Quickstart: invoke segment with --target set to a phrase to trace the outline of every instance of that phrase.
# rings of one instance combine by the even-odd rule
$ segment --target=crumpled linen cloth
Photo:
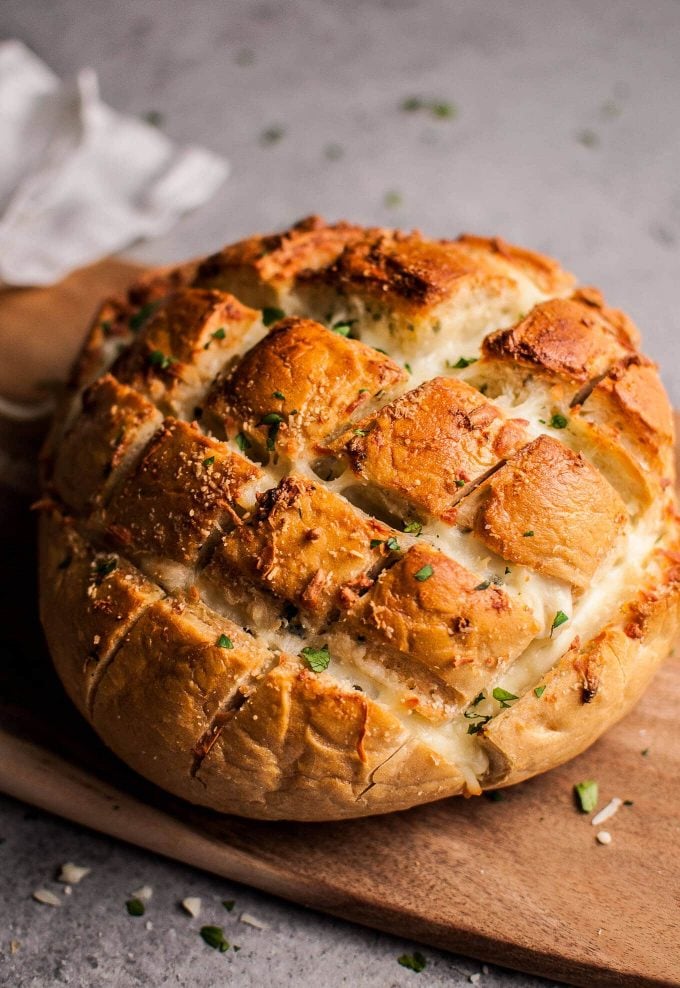
[[[37,56],[16,39],[0,43],[0,281],[10,285],[47,285],[59,280],[74,269],[118,251],[138,239],[154,237],[168,230],[182,214],[208,200],[228,175],[227,161],[197,146],[179,147],[153,125],[115,111],[100,100],[96,72],[84,68],[74,81],[61,81]]]

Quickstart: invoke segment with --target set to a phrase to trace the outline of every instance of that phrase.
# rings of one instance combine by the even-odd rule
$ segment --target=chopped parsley
[[[277,390],[272,393],[272,397],[279,400],[285,401],[285,396],[281,391]]]
[[[511,703],[519,699],[519,697],[500,687],[493,688],[492,697],[500,702],[502,709],[509,707]]]
[[[429,579],[433,575],[434,571],[432,565],[427,564],[422,567],[414,574],[414,578],[419,582],[423,582]]]
[[[252,445],[247,436],[242,432],[241,432],[236,435],[235,440],[238,447],[241,451],[244,451],[251,448]]]
[[[414,520],[406,522],[404,526],[404,533],[418,536],[422,533],[422,523]]]
[[[226,953],[230,946],[229,942],[225,939],[223,929],[217,926],[206,925],[201,927],[200,931],[200,935],[206,944],[212,948]]]
[[[273,307],[264,307],[262,310],[262,319],[265,326],[268,327],[274,323],[285,317],[285,312],[279,308]]]
[[[474,707],[478,705],[482,700],[486,699],[486,695],[484,691],[481,691],[473,700],[471,705]]]
[[[551,626],[551,636],[554,631],[564,623],[568,622],[569,618],[563,611],[559,610],[556,613]]]
[[[485,726],[491,718],[491,716],[484,716],[475,722],[469,725],[467,731],[468,735],[474,735],[480,733]]]
[[[433,116],[440,119],[452,119],[456,117],[458,111],[456,104],[449,102],[435,102],[431,104],[430,109]]]
[[[466,368],[476,362],[477,362],[478,358],[474,357],[470,357],[468,358],[461,356],[455,364],[449,361],[446,361],[446,366],[450,369],[462,369]]]
[[[95,567],[95,572],[98,583],[117,569],[118,561],[116,558],[110,558],[110,559],[97,563]]]
[[[68,568],[71,564],[73,560],[73,556],[71,554],[67,554],[59,563],[57,568],[60,570],[64,570]]]
[[[129,319],[129,327],[131,331],[136,332],[141,328],[143,324],[147,321],[160,305],[160,301],[153,301],[145,304],[133,315]]]
[[[463,479],[459,478],[455,480],[455,485],[460,488],[464,487],[466,482]]]
[[[405,112],[415,112],[423,108],[426,104],[421,98],[413,96],[403,100],[401,104],[401,110]]]
[[[222,904],[225,909],[230,912],[234,909],[235,904],[235,900],[222,900]]]
[[[563,414],[559,413],[554,413],[551,418],[549,424],[551,428],[558,429],[562,429],[566,428],[568,424],[568,420]]]
[[[233,649],[234,645],[231,639],[225,634],[221,634],[217,641],[217,646],[224,649]]]
[[[536,697],[539,698],[542,696],[546,688],[546,687],[545,683],[535,688],[533,692]]]
[[[477,591],[482,591],[488,589],[490,585],[490,580],[485,580],[473,588]]]
[[[402,551],[396,538],[397,537],[389,537],[385,542],[386,547],[389,551],[398,552]]]
[[[279,125],[273,125],[268,127],[261,133],[260,138],[261,143],[265,145],[270,145],[278,142],[283,138],[285,131],[283,127]]]
[[[355,436],[366,436],[367,434],[366,430],[360,429],[356,429],[352,431]]]
[[[403,196],[396,190],[390,190],[385,193],[383,201],[385,208],[392,209],[397,208],[403,204]]]
[[[166,370],[179,361],[173,356],[165,354],[160,350],[152,350],[148,356],[148,362],[151,366],[156,367],[162,370]]]
[[[383,544],[383,540],[379,539],[374,539],[370,540],[370,549],[374,549],[382,545]]]
[[[400,108],[402,112],[415,113],[422,111],[426,111],[434,117],[438,119],[454,119],[458,114],[458,108],[456,104],[449,101],[426,99],[416,96],[410,96],[401,101]]]
[[[427,966],[427,961],[423,954],[419,951],[414,951],[414,954],[403,954],[397,958],[398,963],[402,966],[417,973],[422,972]]]
[[[215,460],[215,456],[213,455],[211,456],[206,458],[201,462],[203,462],[203,466],[208,467],[214,464]]]
[[[204,350],[209,349],[212,340],[223,340],[226,336],[226,332],[223,326],[214,331],[211,335],[211,339],[207,341],[204,345]]]
[[[533,530],[529,530],[522,533],[523,537],[527,538],[530,537],[534,537],[534,533],[535,534]]]
[[[405,362],[404,366],[408,373],[411,374],[412,374],[412,368],[410,364],[411,363]]]
[[[506,796],[502,791],[497,790],[487,791],[484,795],[487,799],[492,802],[499,802],[505,800]]]
[[[127,912],[130,916],[139,917],[143,916],[145,912],[145,907],[143,902],[138,898],[132,898],[127,900],[125,904]]]
[[[300,654],[305,658],[310,669],[315,673],[319,673],[327,669],[330,663],[330,654],[328,645],[325,645],[320,648],[307,647],[303,648]]]
[[[157,110],[150,110],[142,114],[142,119],[151,126],[158,128],[162,127],[164,121],[164,117],[163,113]]]
[[[581,812],[586,813],[590,813],[596,808],[598,801],[598,783],[592,780],[588,780],[575,784],[574,791]]]
[[[344,337],[348,337],[352,327],[357,320],[341,320],[331,326],[332,331]]]
[[[284,421],[284,417],[280,414],[276,412],[271,412],[264,415],[261,420],[261,424],[270,425],[280,424]]]

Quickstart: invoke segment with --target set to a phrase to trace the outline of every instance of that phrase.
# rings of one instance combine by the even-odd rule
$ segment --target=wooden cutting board
[[[134,775],[106,751],[70,705],[52,672],[39,629],[35,596],[33,524],[23,502],[0,537],[3,564],[0,574],[0,790],[93,828],[204,869],[351,920],[484,960],[582,986],[679,986],[680,977],[680,662],[668,661],[635,711],[583,756],[561,768],[505,792],[502,801],[453,799],[389,816],[331,824],[262,823],[221,816],[175,800]],[[62,362],[75,343],[94,299],[131,272],[105,264],[71,277],[65,306],[63,287],[10,300],[0,292],[0,366],[9,343],[23,342],[23,354],[39,352],[38,370],[15,359],[14,393],[27,395],[50,361],[50,347]],[[596,828],[573,805],[572,784],[585,779],[599,780],[602,806],[614,795],[634,801],[606,825],[614,839],[608,847],[595,843]],[[42,333],[40,342],[24,335]]]

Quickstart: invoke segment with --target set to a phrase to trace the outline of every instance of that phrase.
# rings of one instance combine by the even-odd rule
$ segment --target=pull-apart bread
[[[43,456],[45,495],[41,502],[41,615],[56,667],[74,703],[114,752],[151,781],[195,803],[250,817],[322,820],[385,812],[456,794],[470,795],[525,779],[574,757],[630,709],[671,647],[680,619],[680,541],[674,491],[672,414],[655,365],[640,352],[638,332],[629,319],[544,256],[492,239],[466,236],[450,241],[309,218],[280,234],[252,237],[201,261],[142,279],[125,297],[104,301],[91,327]]]

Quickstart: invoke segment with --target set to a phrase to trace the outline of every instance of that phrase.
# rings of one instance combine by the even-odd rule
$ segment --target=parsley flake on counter
[[[539,698],[542,696],[546,688],[546,687],[545,683],[535,688],[533,692],[536,697]]]
[[[422,523],[412,520],[406,522],[404,526],[404,533],[419,536],[422,531]]]
[[[562,429],[566,428],[568,424],[568,420],[565,416],[560,413],[554,413],[551,418],[549,424],[551,428],[558,429]]]
[[[500,687],[493,688],[492,697],[500,702],[502,709],[509,707],[512,702],[518,700],[519,697]]]
[[[462,369],[466,368],[476,362],[479,358],[473,357],[468,358],[461,356],[455,364],[449,361],[446,361],[446,366],[450,369]]]
[[[145,913],[145,906],[142,900],[138,898],[131,898],[125,902],[126,909],[129,915],[135,917],[142,917]]]
[[[328,645],[325,645],[320,648],[307,647],[303,648],[300,654],[305,658],[310,669],[314,672],[319,673],[327,669],[330,663],[330,654]]]
[[[212,948],[226,953],[230,946],[229,942],[225,939],[222,927],[208,925],[200,928],[200,935],[206,944]]]
[[[554,631],[564,623],[568,622],[569,618],[563,611],[559,610],[556,613],[551,626],[551,636]]]
[[[403,196],[397,190],[390,190],[385,193],[383,203],[386,208],[391,209],[397,208],[403,204]]]
[[[405,112],[415,112],[421,109],[426,105],[422,99],[418,97],[412,96],[404,99],[401,104],[401,110]]]
[[[397,958],[398,963],[402,966],[417,973],[423,972],[427,965],[427,961],[423,954],[417,950],[412,954],[404,954]]]
[[[423,582],[429,579],[433,575],[434,571],[432,565],[426,564],[414,574],[414,578],[419,582]]]
[[[222,904],[225,909],[230,912],[234,909],[235,904],[235,900],[222,900]]]
[[[215,456],[213,455],[211,456],[206,458],[201,462],[203,462],[203,466],[208,467],[214,464],[215,460]]]
[[[221,634],[217,641],[217,646],[224,649],[233,649],[234,645],[231,639],[225,634]]]
[[[271,145],[277,143],[283,138],[285,131],[283,127],[279,125],[273,125],[266,128],[260,135],[260,142],[265,145]]]
[[[148,363],[152,366],[157,367],[162,370],[168,370],[173,364],[178,363],[178,359],[170,355],[165,354],[160,350],[152,350],[148,356]]]
[[[236,435],[235,440],[238,447],[242,452],[250,448],[252,444],[244,433],[241,432]]]
[[[268,327],[274,323],[285,317],[285,312],[279,308],[271,307],[264,307],[262,310],[262,320],[265,326]]]
[[[598,790],[598,783],[593,780],[587,780],[574,785],[574,792],[582,813],[591,813],[597,806],[599,793]]]

